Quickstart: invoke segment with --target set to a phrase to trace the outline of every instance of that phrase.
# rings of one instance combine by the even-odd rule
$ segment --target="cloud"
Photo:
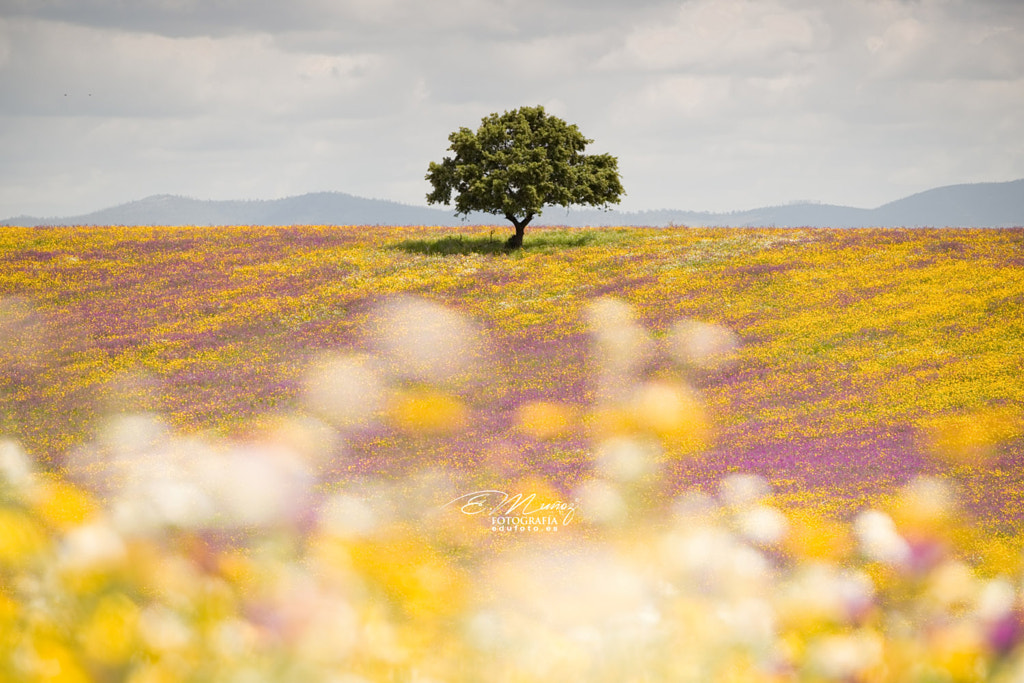
[[[0,34],[0,70],[6,67],[10,60],[12,50],[9,38],[6,35]]]
[[[913,4],[882,2],[864,5],[859,23],[864,25],[858,37],[860,52],[865,58],[866,74],[869,78],[892,80],[944,79],[955,78],[986,79],[1016,77],[1024,74],[1024,53],[1019,38],[1019,30],[1024,18],[1024,4],[995,16],[981,3],[976,6],[928,2]]]
[[[24,115],[145,116],[193,116],[219,114],[249,117],[259,114],[273,116],[356,113],[366,110],[367,100],[359,97],[361,90],[388,77],[386,59],[374,54],[303,54],[281,51],[268,34],[246,34],[215,39],[208,37],[173,38],[145,33],[133,33],[29,20],[5,22],[4,31],[14,50],[11,67],[0,74],[6,95],[0,106],[1,113]]]
[[[1024,177],[1024,123],[1017,114],[1024,106],[1024,3],[995,0],[854,0],[837,4],[807,0],[471,0],[296,0],[287,4],[241,0],[0,0],[0,215],[76,213],[162,191],[222,198],[271,196],[329,189],[423,204],[425,165],[443,155],[451,129],[476,126],[487,113],[539,102],[580,127],[599,151],[618,155],[627,192],[624,208],[733,209],[801,197],[869,206],[938,184]]]
[[[680,115],[689,118],[703,118],[714,114],[728,103],[732,89],[730,79],[721,77],[701,77],[677,75],[659,79],[642,88],[635,98],[631,98],[628,107],[630,111],[646,112],[659,118],[669,117],[676,121]]]
[[[171,37],[220,36],[252,32],[301,32],[326,30],[351,38],[378,38],[382,35],[394,35],[396,27],[407,27],[401,32],[411,37],[417,34],[456,33],[472,30],[480,34],[507,33],[515,27],[516,8],[499,0],[449,0],[442,2],[424,3],[417,0],[293,0],[289,2],[253,2],[249,0],[130,0],[7,0],[4,14],[99,28],[150,33]]]
[[[789,67],[803,55],[818,49],[827,38],[827,27],[820,22],[815,12],[788,7],[770,0],[695,0],[682,4],[667,21],[638,26],[627,35],[621,49],[607,56],[602,65],[612,68],[637,68],[659,70],[685,70],[691,72],[716,73],[732,68],[762,71]]]

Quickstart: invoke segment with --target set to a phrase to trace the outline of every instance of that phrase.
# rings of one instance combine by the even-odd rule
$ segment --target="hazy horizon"
[[[716,213],[668,209],[635,212],[550,206],[533,221],[532,225],[589,226],[767,226],[790,227],[1024,227],[1024,179],[998,183],[965,184],[935,188],[872,209],[815,203],[797,203]],[[162,194],[108,207],[91,213],[66,216],[17,216],[0,219],[0,225],[290,225],[305,224],[428,225],[501,224],[503,219],[479,211],[465,217],[456,216],[453,210],[364,198],[341,192],[319,192],[274,199],[234,200],[209,200]]]
[[[203,203],[232,202],[275,202],[321,194],[342,194],[361,200],[392,202],[412,208],[433,210],[445,213],[454,213],[454,208],[436,205],[428,205],[425,201],[418,204],[378,197],[364,197],[340,190],[321,190],[277,197],[258,197],[213,199],[187,195],[167,193],[159,193],[99,207],[92,210],[62,215],[38,215],[24,214],[5,216],[0,215],[0,220],[8,220],[22,216],[34,218],[67,218],[86,215],[162,197],[185,199]],[[855,206],[847,204],[835,204],[811,200],[797,200],[771,205],[748,206],[718,211],[707,211],[678,206],[674,207],[665,206],[646,209],[625,209],[614,205],[609,208],[614,213],[676,212],[697,214],[702,213],[719,215],[728,214],[747,213],[761,209],[807,206],[835,207],[860,211],[871,211],[913,195],[904,195],[875,206]],[[545,209],[544,217],[566,211],[565,207],[551,206]],[[568,210],[572,213],[592,212],[592,207],[575,206]],[[998,184],[1024,181],[1024,177],[1005,181],[994,181]],[[942,189],[947,186],[935,188],[927,188],[921,192]],[[989,183],[957,184],[960,185],[980,185]]]
[[[0,1],[0,217],[79,215],[161,193],[211,200],[272,199],[328,190],[425,207],[427,164],[444,156],[450,131],[478,125],[482,115],[539,103],[595,140],[589,150],[617,155],[626,192],[621,211],[676,209],[722,212],[807,201],[869,209],[936,186],[1024,179],[1024,56],[1024,4],[1007,0],[860,0],[824,4],[812,0],[552,1],[449,0],[435,3],[298,0],[286,5],[147,0],[126,4],[112,0]]]

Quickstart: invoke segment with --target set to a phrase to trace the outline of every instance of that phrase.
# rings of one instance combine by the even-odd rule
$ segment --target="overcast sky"
[[[587,151],[616,154],[626,192],[621,209],[734,210],[807,199],[869,208],[938,185],[1024,178],[1024,1],[1001,0],[351,0],[0,0],[0,218],[22,214],[52,216],[81,213],[163,192],[208,199],[272,198],[325,190],[425,205],[427,164],[445,155],[448,133],[462,126],[475,128],[487,113],[538,103],[577,126],[594,142]]]

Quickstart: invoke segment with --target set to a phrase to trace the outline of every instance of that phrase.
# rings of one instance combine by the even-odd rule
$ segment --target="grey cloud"
[[[351,38],[375,39],[385,36],[403,35],[414,40],[434,35],[457,34],[469,39],[491,39],[503,36],[538,36],[613,24],[621,21],[623,14],[639,15],[654,7],[672,3],[668,0],[636,0],[626,7],[618,0],[452,0],[425,3],[421,0],[294,0],[286,3],[273,0],[107,0],[3,0],[0,4],[0,15],[24,16],[94,27],[154,33],[174,37],[205,35],[220,36],[243,32],[333,31]]]
[[[809,11],[766,0],[696,0],[682,4],[673,14],[657,22],[636,26],[627,34],[622,48],[606,57],[602,63],[609,68],[632,68],[693,73],[722,73],[738,67],[748,74],[756,69],[761,75],[798,68],[807,55],[822,51],[822,46],[827,40],[827,28],[814,11]]]
[[[0,3],[0,12],[9,17],[26,17],[96,28],[149,33],[173,37],[206,36],[221,36],[239,32],[281,30],[312,27],[316,25],[316,15],[308,10],[307,3],[250,2],[246,0],[223,0],[217,3],[197,0],[5,0]]]
[[[7,95],[0,104],[0,112],[10,115],[75,116],[140,116],[185,117],[217,114],[283,116],[339,115],[365,112],[370,99],[358,97],[364,89],[376,87],[390,76],[387,60],[374,54],[301,54],[281,52],[267,35],[257,34],[231,36],[215,40],[207,37],[173,39],[146,33],[122,33],[63,24],[54,26],[40,21],[8,21],[5,32],[12,54],[7,68],[0,70],[0,84]]]

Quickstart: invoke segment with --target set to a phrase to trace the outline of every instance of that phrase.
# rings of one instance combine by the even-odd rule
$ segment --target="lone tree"
[[[431,162],[426,177],[434,189],[427,196],[428,203],[450,204],[454,191],[456,214],[466,215],[473,211],[502,215],[514,225],[515,233],[507,240],[506,247],[514,249],[522,246],[525,227],[549,205],[586,205],[606,207],[610,203],[618,203],[624,191],[618,173],[616,158],[608,154],[584,155],[585,146],[593,141],[584,137],[577,127],[545,112],[542,106],[521,108],[485,117],[476,132],[464,127],[448,136],[454,157],[445,157],[441,163]]]

